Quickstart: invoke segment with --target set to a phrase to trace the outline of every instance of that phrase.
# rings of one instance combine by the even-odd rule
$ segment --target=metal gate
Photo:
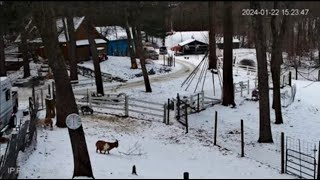
[[[311,143],[302,141],[299,140],[301,139],[294,139],[287,136],[286,139],[286,146],[285,153],[286,151],[285,160],[285,172],[288,174],[294,175],[300,177],[298,178],[311,179],[316,179],[317,175],[317,151],[316,144]]]
[[[188,108],[188,104],[186,100],[181,100],[179,94],[177,94],[177,99],[175,115],[176,118],[179,123],[186,127],[186,133],[188,133],[188,111],[187,113]]]
[[[287,149],[286,152],[286,173],[295,175],[299,177],[300,178],[311,179],[309,178],[315,179],[316,177],[316,166],[317,168],[316,158],[313,156],[296,151],[291,149]]]

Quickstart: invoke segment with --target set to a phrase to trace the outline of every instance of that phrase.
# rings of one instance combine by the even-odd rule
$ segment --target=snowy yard
[[[182,178],[183,172],[188,171],[191,178],[296,178],[292,176],[280,174],[280,156],[279,149],[280,133],[283,132],[289,136],[314,143],[319,142],[320,132],[320,126],[319,115],[320,103],[314,99],[320,99],[317,92],[320,87],[320,82],[298,81],[292,81],[297,87],[297,92],[295,100],[289,107],[283,109],[284,124],[280,125],[274,124],[274,111],[270,109],[271,113],[272,129],[274,144],[258,144],[259,117],[258,102],[244,100],[249,96],[245,91],[242,98],[238,92],[235,100],[237,105],[235,109],[219,105],[210,107],[203,111],[189,116],[189,133],[185,134],[185,128],[176,121],[172,112],[169,126],[162,123],[129,118],[120,118],[96,113],[92,116],[82,116],[84,130],[86,135],[86,139],[95,178]],[[108,61],[102,62],[101,70],[130,80],[112,93],[125,93],[132,97],[138,98],[154,102],[164,103],[169,98],[175,98],[177,94],[188,96],[194,93],[199,73],[186,91],[186,86],[180,87],[190,71],[172,76],[178,72],[185,69],[186,63],[193,64],[193,68],[200,62],[203,56],[189,56],[189,60],[182,56],[177,56],[177,65],[169,74],[155,74],[151,79],[153,93],[145,93],[142,78],[129,79],[136,73],[140,73],[142,69],[130,70],[129,58],[125,61],[112,56]],[[73,157],[67,129],[54,128],[53,132],[39,129],[37,148],[26,162],[20,162],[22,167],[18,178],[72,178],[73,164]],[[212,74],[207,72],[203,89],[207,97],[221,98],[221,89],[218,76],[214,74],[215,92],[213,92]],[[111,155],[103,155],[95,152],[95,141],[100,140],[112,141],[119,139],[119,148],[111,151]],[[244,119],[245,139],[245,158],[240,158],[240,119]],[[247,74],[245,70],[234,71],[234,82],[253,80],[256,74]],[[217,144],[221,147],[213,146],[213,124],[215,111],[218,111],[218,135]],[[139,156],[123,154],[136,144],[140,145],[136,152],[142,152]],[[251,50],[246,53],[241,50],[236,58],[251,56]],[[148,66],[157,69],[161,68],[162,59]],[[138,176],[131,175],[132,165],[136,165]],[[196,91],[200,92],[202,88],[202,80]],[[87,61],[84,66],[89,67],[93,65]],[[120,83],[112,83],[104,86],[116,85]],[[286,87],[281,92],[291,90]],[[272,99],[272,91],[270,91],[270,99]],[[79,88],[74,92],[81,92]]]

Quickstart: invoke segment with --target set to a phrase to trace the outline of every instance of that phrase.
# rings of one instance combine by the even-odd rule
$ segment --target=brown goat
[[[103,150],[105,155],[107,151],[109,155],[110,153],[108,152],[114,148],[117,148],[119,144],[118,145],[118,140],[117,140],[114,142],[108,142],[100,140],[99,139],[96,143],[96,151],[97,153],[99,149],[100,153],[102,153]]]

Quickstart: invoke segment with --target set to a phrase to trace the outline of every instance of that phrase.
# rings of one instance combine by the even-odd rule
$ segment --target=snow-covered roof
[[[77,40],[76,43],[77,46],[89,45],[89,41],[86,39],[84,40]],[[96,44],[102,44],[107,43],[104,39],[95,39]]]
[[[58,33],[61,32],[58,37],[60,43],[61,42],[66,42],[66,39],[65,34],[63,30],[63,22],[61,17],[59,20],[58,18],[56,22]],[[77,30],[83,21],[85,17],[84,16],[82,17],[74,17],[73,19],[75,32]],[[42,42],[41,38],[39,38],[35,39],[27,42]],[[20,35],[16,38],[15,43],[17,43],[21,42],[21,35]],[[29,27],[32,21],[31,19],[26,27],[26,28]],[[36,26],[33,26],[30,31],[30,32],[35,29],[36,29]],[[66,29],[67,27],[67,21],[65,17],[64,19],[66,24]],[[67,37],[68,35],[68,30],[67,32]]]
[[[183,46],[190,43],[195,41],[199,41],[200,40],[194,39],[190,39],[186,40],[182,42],[181,42],[177,45],[182,46]],[[202,41],[200,41],[200,42],[201,42]],[[203,41],[203,43],[204,43],[204,42]]]
[[[220,38],[216,38],[216,43],[223,43],[224,42],[224,38],[222,37],[218,37]],[[233,43],[240,43],[240,40],[237,38],[233,37]]]
[[[209,44],[209,38],[208,31],[181,31],[179,32],[175,32],[171,35],[166,36],[165,43],[166,43],[165,45],[170,48],[175,46],[180,43],[181,43],[190,39],[195,39],[201,42],[203,42],[207,44]],[[223,43],[223,37],[218,37],[217,35],[216,39],[216,43]],[[238,43],[240,42],[239,39],[238,39],[234,37],[233,41],[234,43]]]
[[[104,27],[95,27],[98,32],[104,36],[104,37],[110,41],[123,39],[127,39],[127,34],[125,29],[119,26],[106,26]]]

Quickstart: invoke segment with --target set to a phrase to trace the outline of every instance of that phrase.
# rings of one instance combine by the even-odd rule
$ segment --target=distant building
[[[73,17],[75,33],[76,45],[76,57],[78,61],[88,60],[90,59],[92,55],[89,44],[86,30],[85,25],[85,17]],[[66,34],[63,29],[63,23],[62,19],[58,19],[56,22],[57,26],[57,30],[59,34],[58,38],[63,55],[65,60],[69,60],[69,54],[68,49],[70,45],[69,44],[66,39],[66,35],[68,37],[69,35],[67,30]],[[107,43],[107,39],[104,38],[99,32],[94,29],[93,33],[92,35],[95,40],[97,48],[99,54],[105,53],[106,51]],[[36,34],[34,39],[28,39],[28,43],[33,45],[37,47],[36,54],[43,58],[47,58],[41,38],[39,38],[40,34]],[[36,26],[31,27],[29,33],[31,33],[35,34],[36,30]],[[21,42],[20,38],[20,34],[15,41],[17,43]],[[28,26],[32,25],[32,21],[28,24]],[[64,19],[65,21],[66,23],[66,19]]]
[[[108,26],[104,27],[96,27],[96,30],[102,34],[108,41],[107,42],[107,54],[113,56],[129,56],[129,52],[128,43],[127,34],[125,29],[119,26]]]
[[[179,50],[182,55],[197,54],[204,54],[208,49],[208,44],[197,40],[195,39],[189,39],[184,41],[178,44],[179,48],[176,49],[180,49]]]
[[[223,49],[224,48],[224,44],[223,41],[224,43],[224,38],[222,37],[220,38],[216,38],[216,44],[219,49]],[[240,48],[240,40],[236,38],[233,38],[233,49],[236,49]]]

